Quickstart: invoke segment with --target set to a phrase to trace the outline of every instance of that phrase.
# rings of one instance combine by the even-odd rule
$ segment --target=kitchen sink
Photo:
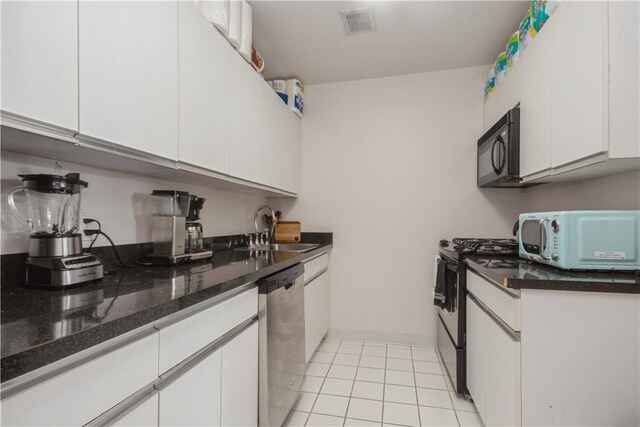
[[[240,248],[235,248],[235,250],[258,251],[282,251],[297,252],[302,253],[310,251],[320,246],[320,244],[311,244],[299,243],[297,244],[273,244],[261,246],[258,246],[251,248],[244,247]]]

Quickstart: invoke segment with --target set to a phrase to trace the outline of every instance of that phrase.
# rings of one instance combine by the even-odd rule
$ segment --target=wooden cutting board
[[[301,239],[301,223],[298,221],[279,221],[276,225],[274,233],[275,243],[299,243]]]

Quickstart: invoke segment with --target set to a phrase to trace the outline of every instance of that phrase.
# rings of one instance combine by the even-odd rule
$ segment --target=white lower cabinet
[[[308,362],[328,330],[329,312],[329,273],[326,271],[309,283],[305,285],[304,293],[305,305],[305,323],[306,361]]]
[[[486,371],[484,334],[484,314],[477,304],[467,296],[467,318],[466,347],[467,379],[467,387],[481,418],[486,421]]]
[[[159,392],[159,426],[219,426],[221,410],[221,349],[218,349]]]
[[[467,386],[482,419],[485,425],[498,426],[514,426],[521,425],[520,372],[520,341],[509,334],[498,321],[484,311],[475,300],[467,295]]]
[[[84,425],[156,379],[158,366],[158,345],[159,337],[157,331],[88,361],[78,366],[72,367],[57,375],[3,400],[1,404],[1,425],[16,426],[22,425],[37,426],[45,425],[56,426]]]
[[[222,347],[221,408],[221,426],[250,426],[257,425],[258,415],[258,326],[257,322]]]
[[[305,342],[306,362],[308,363],[313,354],[327,332],[329,327],[329,274],[328,267],[329,257],[326,253],[306,262],[305,263],[305,272],[304,276],[305,282],[304,293],[305,331]]]
[[[11,379],[11,385],[3,384],[3,399],[0,405],[1,425],[14,426],[63,426],[86,425],[143,426],[253,426],[258,423],[258,353],[257,288],[253,287],[234,296],[225,298],[209,307],[192,306],[193,314],[177,313],[181,319],[164,318],[128,337],[121,337],[57,362],[32,373],[21,383]],[[175,334],[184,335],[201,344],[196,350],[189,350],[181,340],[172,339]],[[183,355],[168,369],[162,369],[162,363],[173,359],[160,357],[164,352],[168,355]],[[200,341],[207,336],[211,338],[206,342]]]

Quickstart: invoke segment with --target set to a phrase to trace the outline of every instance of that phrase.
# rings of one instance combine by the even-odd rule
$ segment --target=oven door
[[[520,220],[519,247],[520,255],[533,260],[549,260],[546,254],[548,238],[548,232],[546,225],[548,218],[532,218],[528,219]]]
[[[438,314],[453,340],[456,347],[460,347],[464,346],[464,310],[461,310],[460,304],[464,304],[464,281],[465,271],[464,264],[454,261],[443,256],[437,257],[434,278],[434,289],[438,284],[438,280],[444,280],[448,281],[448,286],[453,288],[447,293],[452,299],[451,303],[447,304],[448,308],[437,307]],[[441,263],[445,263],[445,274],[439,277],[437,276],[438,267]]]

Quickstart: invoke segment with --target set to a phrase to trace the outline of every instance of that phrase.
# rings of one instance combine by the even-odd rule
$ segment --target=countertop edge
[[[120,336],[212,298],[222,295],[239,287],[255,281],[333,249],[333,244],[329,243],[282,262],[265,267],[253,273],[232,278],[216,286],[229,286],[221,292],[215,292],[219,289],[211,287],[129,315],[95,327],[6,356],[0,359],[0,383],[4,383],[63,359]],[[24,363],[25,359],[31,359],[32,363]]]
[[[512,288],[508,286],[506,288],[505,286],[481,271],[483,267],[473,261],[473,259],[465,258],[464,262],[468,268],[491,284],[499,289],[504,292],[511,297],[520,298],[520,294],[519,289]],[[469,264],[473,262],[473,265]],[[507,285],[509,283],[507,279]]]
[[[485,273],[486,267],[476,263],[472,257],[467,257],[464,261],[471,271],[479,275],[493,285],[510,295],[516,297],[521,297],[521,290],[569,291],[567,292],[591,292],[615,294],[619,294],[636,295],[640,294],[640,283],[628,283],[582,280],[560,280],[550,279],[546,280],[538,279],[515,278],[503,277],[504,283],[500,283],[490,275]]]

